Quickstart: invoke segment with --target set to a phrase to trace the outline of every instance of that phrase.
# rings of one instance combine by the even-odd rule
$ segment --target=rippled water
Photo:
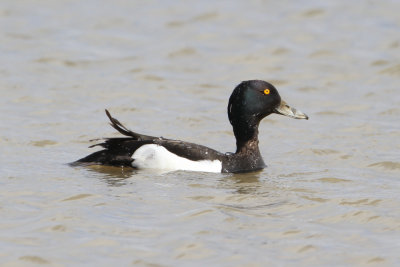
[[[198,1],[66,1],[2,1],[0,8],[1,41],[0,46],[0,150],[0,265],[5,266],[48,264],[55,266],[95,265],[182,266],[246,266],[375,265],[395,266],[399,264],[400,238],[400,90],[400,2],[396,0],[374,1]],[[107,108],[121,121],[138,132],[200,143],[222,151],[234,151],[234,140],[226,113],[227,100],[233,88],[241,81],[255,78],[268,80],[279,88],[283,100],[310,115],[310,121],[298,121],[273,114],[262,122],[260,130],[260,148],[268,167],[260,172],[236,175],[183,172],[162,173],[106,167],[72,168],[65,164],[91,153],[89,139],[119,135],[109,126],[103,110]]]

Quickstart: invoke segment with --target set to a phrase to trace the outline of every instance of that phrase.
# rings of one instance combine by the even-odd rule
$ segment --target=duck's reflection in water
[[[232,174],[228,176],[221,180],[223,187],[228,187],[235,190],[237,192],[235,193],[244,194],[251,194],[256,192],[262,185],[260,181],[260,179],[262,171],[256,171],[256,172]]]
[[[122,186],[127,184],[127,179],[131,177],[139,171],[135,169],[128,167],[119,167],[99,165],[92,165],[86,167],[87,170],[92,173],[95,177],[100,179],[108,184],[108,185],[113,186]]]

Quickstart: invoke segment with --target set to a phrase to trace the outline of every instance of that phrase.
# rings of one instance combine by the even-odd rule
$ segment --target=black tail
[[[124,135],[127,136],[134,138],[134,139],[139,141],[150,140],[156,139],[156,137],[139,134],[132,131],[127,128],[121,123],[116,119],[112,117],[108,110],[106,108],[105,110],[106,114],[108,117],[110,121],[110,125],[119,132]]]
[[[99,165],[120,166],[131,166],[131,164],[133,160],[129,155],[110,153],[110,151],[106,149],[100,151],[98,151],[91,154],[74,162],[68,164],[71,166],[78,166]]]
[[[114,138],[94,139],[97,140],[103,140],[102,143],[95,144],[90,146],[91,147],[100,146],[104,148],[103,150],[95,152],[89,155],[74,162],[70,163],[71,166],[94,165],[128,166],[130,166],[133,160],[131,157],[134,151],[144,143],[149,143],[153,140],[158,138],[155,137],[144,135],[139,134],[132,131],[127,128],[121,123],[116,119],[112,117],[107,108],[105,111],[110,121],[110,125],[119,132],[124,135],[129,137],[119,138]]]

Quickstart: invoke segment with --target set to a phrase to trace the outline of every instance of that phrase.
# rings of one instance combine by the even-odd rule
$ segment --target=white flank
[[[218,160],[207,160],[193,161],[176,155],[170,152],[165,148],[161,146],[154,144],[147,144],[149,145],[144,145],[137,149],[132,156],[133,159],[132,166],[136,168],[143,169],[151,169],[176,170],[198,171],[207,172],[221,172],[222,168],[222,163]]]

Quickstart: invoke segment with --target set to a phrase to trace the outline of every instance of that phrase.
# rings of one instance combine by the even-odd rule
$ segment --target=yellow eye
[[[263,91],[265,95],[266,95],[270,94],[270,90],[268,89],[266,89]]]

